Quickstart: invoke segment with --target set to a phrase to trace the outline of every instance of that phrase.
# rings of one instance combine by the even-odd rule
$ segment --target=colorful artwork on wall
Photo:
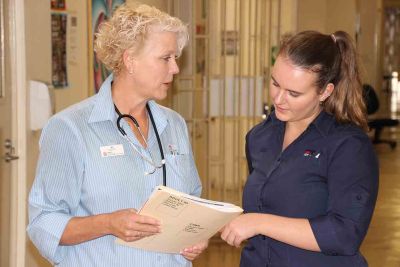
[[[64,88],[68,86],[67,63],[66,41],[67,29],[67,14],[53,13],[51,16],[51,29],[52,51],[52,83],[55,88]]]
[[[65,0],[51,0],[51,9],[54,10],[65,10],[66,8]]]
[[[90,24],[91,28],[89,41],[90,65],[90,72],[92,77],[91,79],[92,83],[90,86],[90,90],[89,94],[97,93],[102,83],[109,74],[110,73],[101,62],[98,61],[94,52],[93,47],[94,34],[95,34],[100,24],[111,16],[113,11],[120,5],[126,1],[123,0],[91,0],[89,12]]]

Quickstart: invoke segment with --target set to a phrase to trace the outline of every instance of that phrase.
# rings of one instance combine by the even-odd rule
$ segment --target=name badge
[[[118,156],[124,155],[124,149],[122,144],[118,144],[116,145],[104,146],[100,147],[101,156],[103,157],[107,157]]]

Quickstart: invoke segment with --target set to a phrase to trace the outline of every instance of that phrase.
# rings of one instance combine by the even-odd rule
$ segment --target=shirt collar
[[[333,116],[322,110],[310,125],[311,126],[312,125],[324,136],[328,135],[329,131],[335,122],[335,120]],[[285,123],[279,120],[276,116],[275,111],[272,111],[266,120],[265,123],[266,123],[271,120],[272,125],[284,127]]]
[[[148,104],[149,106],[157,128],[158,133],[161,135],[161,134],[164,130],[166,127],[168,123],[168,121],[167,117],[165,113],[162,109],[155,101],[152,100],[148,102]]]
[[[95,97],[95,102],[94,107],[90,115],[89,119],[89,123],[104,121],[109,120],[113,121],[116,120],[114,105],[113,103],[111,89],[111,84],[113,80],[113,74],[110,74],[107,78],[103,83],[99,91]]]
[[[311,124],[312,125],[314,125],[317,130],[324,136],[328,135],[329,132],[335,122],[335,118],[330,114],[324,111],[321,111],[320,113],[314,120]]]
[[[285,124],[285,122],[279,120],[276,116],[275,111],[272,111],[266,120],[266,122],[271,121],[272,125],[279,126],[277,125],[281,125],[281,126]]]

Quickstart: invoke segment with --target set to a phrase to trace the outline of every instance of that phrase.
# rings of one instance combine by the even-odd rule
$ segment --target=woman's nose
[[[179,72],[179,68],[175,59],[171,59],[170,68],[170,72],[173,74],[178,74]]]
[[[283,103],[285,99],[284,92],[283,90],[278,90],[278,91],[275,95],[273,99],[274,99],[274,102],[278,104],[282,104]]]

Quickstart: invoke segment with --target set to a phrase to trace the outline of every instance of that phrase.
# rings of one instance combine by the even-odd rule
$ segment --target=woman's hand
[[[125,209],[123,210],[119,210],[109,214],[109,228],[111,234],[118,237],[123,240],[127,242],[135,241],[161,232],[160,222],[154,218],[137,214],[137,211],[134,209]]]
[[[187,259],[187,260],[192,261],[198,257],[208,246],[209,240],[204,240],[206,241],[199,242],[199,243],[192,246],[193,247],[185,248],[182,252],[181,250],[181,255]]]
[[[233,220],[221,229],[221,238],[225,241],[231,246],[240,247],[240,245],[243,241],[248,239],[258,234],[258,230],[257,225],[258,227],[259,221],[258,214],[254,213],[246,213],[248,214],[243,214],[239,216]]]

